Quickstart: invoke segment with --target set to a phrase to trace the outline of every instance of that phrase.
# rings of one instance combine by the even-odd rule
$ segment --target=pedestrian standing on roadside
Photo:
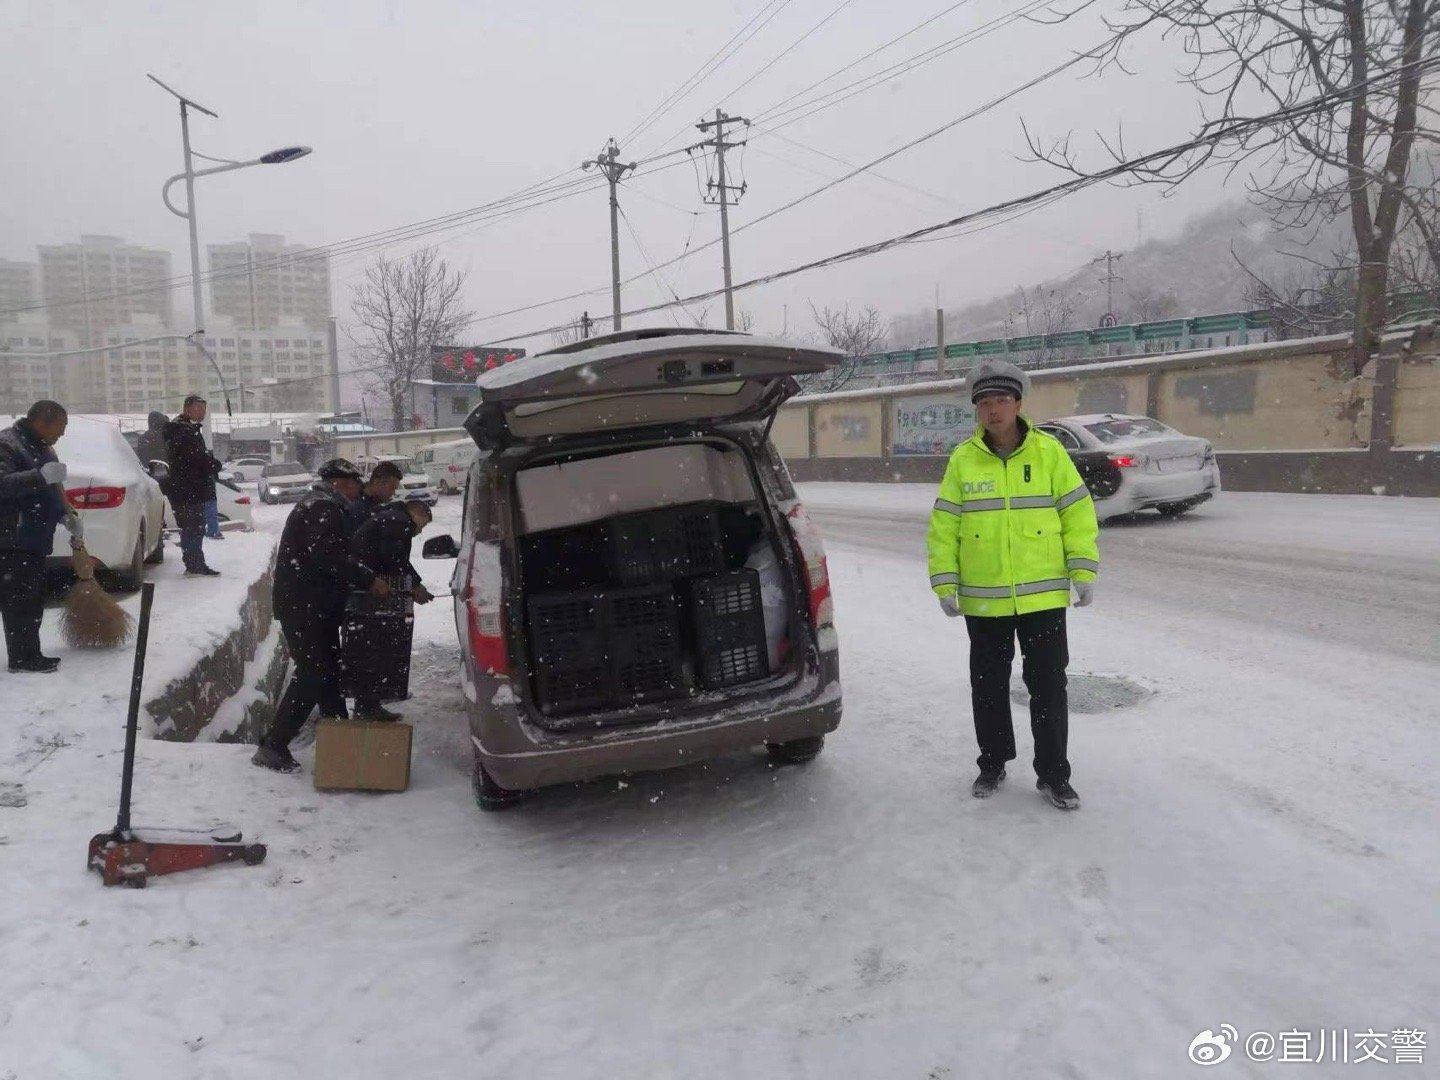
[[[1093,501],[1069,455],[1056,438],[1034,429],[1019,411],[1029,388],[1029,375],[1006,361],[984,361],[969,382],[977,414],[977,431],[951,454],[930,519],[927,541],[930,583],[946,615],[965,618],[970,644],[969,672],[980,771],[971,791],[979,799],[994,794],[1016,752],[1009,696],[1010,676],[1017,636],[1023,656],[1022,676],[1029,692],[1037,787],[1059,809],[1077,809],[1080,799],[1069,782],[1066,613],[1073,587],[1077,608],[1091,604],[1098,568],[1098,526]]]
[[[55,527],[64,519],[73,536],[75,514],[66,501],[61,485],[67,474],[66,466],[57,459],[53,446],[63,436],[69,420],[65,409],[55,401],[43,400],[32,404],[25,417],[0,434],[0,620],[3,624],[10,673],[52,673],[60,666],[60,659],[42,655],[39,632],[43,618],[45,591],[45,562],[53,548]]]
[[[215,479],[222,466],[206,446],[201,425],[206,417],[207,405],[203,397],[193,394],[185,398],[181,414],[165,426],[165,442],[169,457],[169,477],[166,490],[179,531],[186,576],[218,576],[219,572],[206,564],[203,548],[205,532],[205,505],[215,500]]]

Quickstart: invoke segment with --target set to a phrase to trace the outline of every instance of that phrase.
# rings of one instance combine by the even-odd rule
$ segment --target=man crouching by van
[[[351,541],[351,550],[356,560],[381,580],[399,578],[412,589],[415,602],[424,605],[434,599],[421,582],[420,576],[411,563],[412,540],[433,519],[430,507],[418,501],[381,504],[356,531]],[[373,721],[395,721],[401,719],[400,715],[383,707],[377,698],[357,698],[355,705],[356,719]]]
[[[345,459],[331,459],[319,469],[320,482],[297,503],[287,519],[277,553],[273,595],[275,613],[281,625],[294,670],[271,727],[251,760],[254,764],[282,772],[295,772],[301,767],[287,748],[318,703],[324,716],[346,718],[347,712],[339,681],[339,637],[348,592],[367,589],[378,598],[389,595],[388,582],[360,563],[351,553],[347,510],[360,493],[361,473]]]

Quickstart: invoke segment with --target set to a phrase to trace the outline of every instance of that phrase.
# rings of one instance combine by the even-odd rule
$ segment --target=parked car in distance
[[[1210,443],[1203,438],[1187,436],[1150,417],[1111,413],[1055,418],[1034,425],[1057,438],[1066,448],[1090,491],[1100,520],[1153,508],[1165,516],[1177,516],[1214,497],[1221,489],[1220,471]]]
[[[355,462],[364,475],[368,476],[375,466],[383,461],[394,462],[402,471],[402,480],[395,497],[399,501],[421,501],[433,507],[438,501],[438,495],[431,485],[429,476],[413,458],[398,454],[382,454],[361,457]]]
[[[472,439],[466,438],[439,443],[420,449],[415,456],[415,461],[428,476],[432,485],[440,495],[458,494],[463,487],[470,465],[478,454],[478,449]]]
[[[797,377],[826,370],[842,359],[835,350],[723,331],[644,329],[584,340],[480,377],[481,400],[464,425],[480,452],[470,466],[460,537],[436,536],[423,544],[423,558],[458,558],[451,584],[472,747],[475,796],[484,810],[510,805],[529,789],[616,774],[668,768],[763,744],[775,762],[798,763],[813,759],[842,718],[838,647],[824,549],[766,432],[776,409],[799,390]]]
[[[59,459],[68,467],[64,487],[69,500],[79,513],[86,550],[99,561],[104,584],[123,589],[137,589],[143,580],[145,563],[159,563],[163,557],[162,527],[164,499],[157,481],[141,464],[135,452],[116,426],[81,416],[72,416],[64,436],[54,446]],[[56,530],[55,542],[46,567],[62,573],[71,566],[70,534],[62,527]]]
[[[256,456],[238,458],[225,464],[224,469],[237,482],[242,484],[256,482],[260,478],[263,468],[271,463],[268,458]]]
[[[295,462],[269,463],[263,467],[257,483],[257,493],[263,503],[271,504],[298,500],[317,482],[317,478],[302,464]]]

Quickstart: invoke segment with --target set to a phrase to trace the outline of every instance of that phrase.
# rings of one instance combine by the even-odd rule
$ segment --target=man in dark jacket
[[[147,417],[148,429],[138,440],[136,446],[136,453],[141,463],[147,470],[153,461],[161,461],[169,466],[169,457],[165,437],[165,427],[169,421],[165,413],[158,411],[151,411]]]
[[[321,466],[318,485],[299,500],[286,521],[276,558],[273,601],[294,669],[272,725],[252,759],[254,764],[283,772],[294,772],[300,767],[287,748],[318,703],[324,716],[347,717],[339,682],[339,631],[348,592],[367,589],[378,598],[389,594],[388,583],[354,558],[349,547],[348,505],[360,495],[361,475],[350,462],[335,458]]]
[[[374,466],[362,489],[360,497],[351,504],[349,512],[351,520],[352,530],[357,530],[381,508],[392,501],[404,476],[398,465],[391,461],[381,461]]]
[[[381,504],[353,534],[351,549],[357,560],[379,577],[399,580],[401,587],[412,589],[415,603],[426,604],[434,598],[421,583],[420,576],[411,563],[412,539],[430,522],[432,515],[429,507],[419,502]],[[392,721],[400,719],[400,715],[383,707],[379,699],[356,697],[355,711],[358,719]]]
[[[181,546],[186,575],[218,576],[219,572],[206,565],[203,550],[205,504],[215,500],[215,478],[222,466],[205,444],[201,427],[208,406],[202,397],[192,394],[185,399],[182,413],[164,427],[164,436],[169,458],[169,477],[166,493],[173,509],[176,523],[180,530]]]
[[[52,446],[66,430],[68,417],[64,408],[54,401],[39,401],[12,427],[0,433],[0,608],[10,672],[54,672],[61,660],[42,655],[39,636],[43,613],[45,585],[44,566],[53,548],[55,527],[61,520],[74,521],[59,486],[66,477],[66,466],[58,461]]]

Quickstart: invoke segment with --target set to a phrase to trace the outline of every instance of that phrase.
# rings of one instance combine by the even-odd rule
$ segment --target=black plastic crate
[[[686,690],[680,622],[673,589],[668,585],[608,590],[604,593],[609,617],[609,643],[616,704],[621,706],[677,696]]]
[[[569,591],[596,588],[609,583],[607,532],[603,521],[544,531],[520,537],[518,542],[523,585],[527,596],[555,590]]]
[[[605,645],[606,639],[603,598],[594,591],[574,591],[533,597],[527,604],[536,698],[543,712],[561,713],[605,706],[613,696],[609,661]]]
[[[724,569],[725,550],[715,507],[706,503],[652,510],[609,518],[606,523],[611,571],[616,581],[623,585],[638,585],[715,572]]]
[[[697,656],[697,678],[706,689],[718,689],[753,682],[766,677],[770,671],[758,572],[750,569],[743,569],[687,582],[688,605]]]

